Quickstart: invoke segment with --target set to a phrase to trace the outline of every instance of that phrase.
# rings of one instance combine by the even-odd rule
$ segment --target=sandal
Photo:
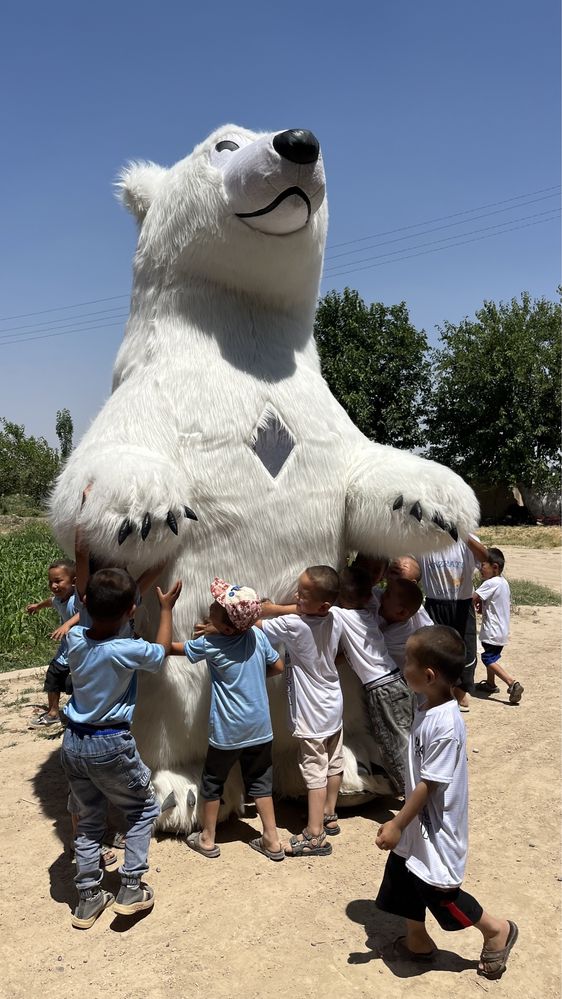
[[[100,862],[102,867],[106,870],[118,863],[119,859],[115,852],[109,846],[102,845],[100,851]]]
[[[262,854],[268,859],[272,861],[283,861],[285,858],[285,853],[283,849],[276,851],[269,850],[264,846],[263,837],[259,837],[250,841],[249,842],[249,846],[254,850]]]
[[[491,684],[486,680],[482,680],[476,684],[476,689],[482,692],[491,694],[499,692],[499,687],[495,685]]]
[[[212,848],[207,848],[203,847],[200,841],[201,832],[197,831],[190,834],[186,839],[186,843],[189,848],[203,856],[212,859],[220,857],[220,848],[216,845]]]
[[[506,969],[509,954],[515,943],[518,937],[518,926],[513,922],[508,920],[509,932],[505,946],[502,950],[494,951],[488,950],[484,945],[480,957],[480,961],[483,967],[478,967],[477,974],[490,980],[497,980],[502,976]]]
[[[50,716],[45,712],[37,717],[31,720],[28,727],[31,728],[39,727],[48,726],[55,724],[60,724],[60,719],[58,716],[54,718]]]
[[[508,686],[509,702],[511,704],[518,704],[521,700],[522,695],[524,691],[524,687],[517,681],[513,681],[515,682],[509,687]]]
[[[338,823],[338,817],[337,813],[332,813],[334,814],[325,815],[323,820],[324,828],[326,835],[331,836],[335,836],[341,833],[341,828]],[[336,822],[336,826],[330,826],[327,824],[332,822]]]
[[[285,847],[285,856],[292,857],[325,856],[332,854],[332,845],[326,842],[326,830],[317,836],[311,835],[305,827],[301,834],[302,839],[295,835],[291,837],[289,843],[290,850]]]
[[[113,833],[109,831],[104,838],[104,842],[109,846],[120,850],[125,848],[125,834],[117,832]]]
[[[408,960],[415,963],[429,963],[433,962],[439,950],[435,946],[429,952],[415,952],[408,948],[405,942],[406,937],[402,936],[395,939],[392,943],[392,956],[402,960]]]

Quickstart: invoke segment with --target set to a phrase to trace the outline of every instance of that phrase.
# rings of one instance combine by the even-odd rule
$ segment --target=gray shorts
[[[380,750],[382,764],[398,794],[403,796],[405,788],[405,773],[409,735],[413,720],[415,704],[414,696],[403,679],[399,677],[386,684],[365,691],[368,711],[374,738]]]

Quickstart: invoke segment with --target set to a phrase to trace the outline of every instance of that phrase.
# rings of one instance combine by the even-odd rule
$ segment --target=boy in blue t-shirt
[[[78,609],[78,599],[75,586],[76,567],[74,561],[66,558],[52,562],[48,569],[48,583],[52,596],[40,602],[27,605],[26,610],[28,614],[34,614],[43,609],[52,607],[59,614],[60,625],[50,637],[61,642],[48,667],[44,683],[44,690],[48,699],[48,708],[31,721],[30,727],[39,727],[48,726],[59,722],[60,693],[72,693],[72,688],[67,660],[67,622],[74,617]]]
[[[87,583],[85,599],[92,623],[89,628],[74,627],[68,637],[68,662],[73,683],[73,694],[66,708],[68,722],[61,749],[61,760],[78,816],[75,850],[77,873],[75,879],[79,895],[79,904],[72,917],[72,925],[83,930],[89,928],[105,908],[115,903],[114,911],[125,916],[153,908],[154,890],[140,880],[148,868],[147,858],[153,822],[160,813],[149,769],[140,758],[130,727],[136,702],[137,670],[159,671],[171,649],[172,611],[182,589],[178,580],[167,594],[156,588],[161,610],[156,643],[120,636],[120,630],[133,614],[136,583],[128,573],[119,569],[106,569],[94,573]],[[108,801],[114,804],[126,818],[125,863],[120,867],[121,885],[117,898],[101,889],[100,845],[105,832]]]
[[[189,834],[187,845],[206,858],[220,857],[220,849],[215,842],[216,825],[225,782],[234,764],[239,761],[247,795],[254,798],[263,829],[262,836],[249,842],[251,847],[273,861],[282,861],[285,855],[278,835],[272,796],[272,730],[265,678],[283,672],[283,664],[260,629],[253,626],[261,616],[261,603],[254,590],[215,579],[210,589],[214,599],[209,615],[212,632],[187,643],[172,643],[172,654],[186,656],[193,663],[206,659],[211,679],[211,703],[209,721],[209,745],[201,782],[200,795],[203,800],[203,829]]]

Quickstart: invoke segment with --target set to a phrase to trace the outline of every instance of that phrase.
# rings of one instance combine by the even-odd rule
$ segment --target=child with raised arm
[[[66,709],[68,722],[61,749],[61,764],[70,785],[71,797],[78,815],[75,849],[77,872],[75,881],[80,899],[72,918],[73,927],[89,929],[105,908],[114,904],[114,911],[125,916],[153,907],[154,891],[141,880],[148,867],[147,857],[153,823],[160,813],[149,770],[140,758],[130,728],[136,701],[136,670],[159,671],[171,649],[172,610],[181,592],[179,580],[167,594],[156,588],[161,610],[155,644],[119,635],[133,613],[136,583],[128,573],[118,568],[97,571],[88,581],[85,598],[92,624],[90,628],[74,627],[68,637],[68,660],[74,691]],[[126,818],[126,836],[124,862],[120,868],[121,886],[117,898],[101,888],[100,845],[105,832],[108,801],[113,803]]]
[[[423,698],[421,707],[417,708],[409,740],[406,780],[406,801],[397,815],[379,828],[375,845],[390,852],[375,905],[382,910],[406,918],[406,935],[394,942],[394,957],[417,962],[432,961],[438,949],[426,929],[425,921],[428,908],[443,930],[454,931],[475,925],[484,939],[478,973],[489,979],[499,979],[506,969],[507,959],[519,933],[516,923],[494,917],[484,911],[478,901],[462,889],[467,853],[468,831],[468,790],[465,727],[451,689],[457,682],[465,664],[465,644],[454,629],[444,626],[422,627],[408,639],[406,648],[405,679],[412,691]]]
[[[296,598],[296,612],[260,623],[264,632],[273,645],[283,643],[290,659],[290,664],[286,669],[291,730],[298,743],[299,767],[307,789],[308,807],[308,821],[300,836],[293,836],[284,850],[288,857],[326,856],[332,853],[332,845],[326,841],[328,835],[338,834],[336,803],[344,770],[342,749],[343,701],[339,677],[335,663],[342,623],[330,612],[339,592],[338,572],[327,566],[314,566],[306,569],[299,577]],[[283,606],[267,607],[268,614],[284,610]]]
[[[67,640],[68,626],[78,621],[76,613],[79,602],[75,588],[76,565],[72,560],[64,558],[53,562],[48,568],[48,583],[52,596],[40,602],[27,605],[27,613],[34,614],[45,608],[53,608],[59,616],[60,626],[50,636],[61,643],[49,664],[45,678],[44,687],[48,700],[48,710],[44,711],[30,722],[30,727],[40,727],[52,725],[60,721],[59,710],[61,693],[72,693],[72,688],[67,659]]]
[[[339,607],[332,608],[332,613],[341,623],[340,645],[349,664],[363,684],[373,735],[379,748],[382,763],[398,795],[404,795],[406,758],[409,735],[414,713],[414,698],[404,681],[397,665],[389,655],[376,616],[367,609],[371,599],[371,580],[368,572],[354,566],[340,572]]]
[[[487,678],[476,685],[480,691],[491,694],[500,691],[495,682],[496,676],[507,684],[510,704],[518,704],[521,700],[524,689],[520,682],[511,677],[499,663],[503,649],[508,642],[510,618],[510,589],[506,579],[502,575],[505,563],[503,553],[497,548],[490,548],[481,563],[482,583],[475,592],[473,600],[476,611],[482,614],[482,622],[479,636],[483,649],[481,659],[487,670]]]
[[[402,672],[404,664],[406,641],[416,629],[415,619],[421,607],[423,595],[418,585],[411,580],[404,578],[391,578],[381,595],[378,607],[378,619],[388,653]]]
[[[200,796],[203,801],[202,829],[187,836],[187,845],[203,857],[214,859],[220,856],[220,847],[215,843],[216,826],[225,782],[235,763],[239,761],[246,792],[254,800],[263,828],[262,836],[250,841],[250,846],[269,860],[282,861],[285,855],[278,836],[272,796],[272,731],[265,677],[283,672],[283,664],[265,636],[255,625],[261,614],[261,602],[253,589],[229,583],[216,577],[210,587],[214,600],[209,609],[209,628],[195,640],[172,644],[172,654],[186,656],[192,664],[206,659],[211,681],[211,703],[209,719],[209,745],[201,781]]]

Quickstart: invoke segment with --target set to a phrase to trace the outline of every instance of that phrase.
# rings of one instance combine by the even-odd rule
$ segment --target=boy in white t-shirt
[[[347,661],[363,685],[373,734],[381,755],[381,761],[398,795],[404,796],[406,754],[414,710],[413,696],[401,676],[400,670],[389,654],[376,617],[367,607],[371,599],[371,581],[369,572],[353,567],[340,572],[339,607],[332,608],[332,614],[342,622],[340,644]]]
[[[497,548],[490,548],[487,552],[487,557],[481,561],[481,574],[484,581],[472,597],[476,611],[482,614],[482,623],[479,636],[484,650],[480,657],[487,670],[487,679],[477,683],[477,689],[485,693],[497,693],[499,689],[495,682],[496,676],[507,684],[510,704],[520,703],[524,689],[522,685],[508,674],[499,664],[502,651],[508,640],[510,619],[510,587],[502,574],[505,563],[503,553]]]
[[[518,935],[516,923],[487,914],[476,900],[462,889],[467,854],[468,832],[468,790],[465,727],[451,689],[458,679],[465,665],[465,644],[453,628],[445,626],[422,627],[407,641],[405,677],[410,689],[425,699],[416,712],[409,741],[405,804],[398,814],[379,828],[376,843],[381,850],[391,850],[376,901],[378,909],[406,918],[406,935],[394,942],[394,958],[420,962],[432,961],[438,949],[426,930],[425,920],[427,907],[444,930],[455,931],[474,925],[485,938],[477,973],[489,979],[499,979],[505,970],[508,957]]]
[[[290,660],[286,672],[291,730],[298,743],[299,767],[307,789],[308,805],[308,821],[300,836],[293,836],[284,850],[288,857],[326,856],[332,853],[332,845],[326,841],[327,835],[339,833],[335,808],[344,769],[342,748],[343,700],[338,671],[335,665],[342,623],[330,612],[339,591],[338,573],[329,566],[314,566],[306,569],[299,578],[296,596],[296,614],[286,614],[275,619],[261,622],[262,629],[272,645],[284,644]],[[270,605],[266,602],[265,613],[271,613]],[[273,612],[281,610],[278,605]]]

